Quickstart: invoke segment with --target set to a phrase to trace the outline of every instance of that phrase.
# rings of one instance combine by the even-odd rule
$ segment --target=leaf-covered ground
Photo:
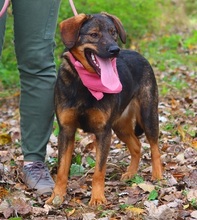
[[[197,80],[195,71],[191,71],[185,66],[180,66],[177,68],[169,69],[166,71],[159,71],[155,68],[160,94],[159,113],[160,117],[160,135],[159,140],[164,168],[164,179],[159,182],[151,182],[151,162],[149,146],[144,136],[141,137],[142,147],[142,158],[140,164],[138,175],[126,183],[119,180],[121,175],[125,170],[130,160],[128,152],[124,144],[119,141],[114,134],[108,159],[107,168],[105,193],[108,201],[107,205],[96,207],[89,207],[88,202],[90,198],[91,188],[91,180],[94,169],[95,149],[92,143],[93,137],[84,133],[79,130],[76,136],[76,145],[68,188],[68,192],[64,204],[58,208],[50,207],[45,205],[46,197],[37,195],[36,193],[26,188],[23,181],[23,176],[21,171],[23,158],[21,152],[20,143],[19,112],[18,108],[19,94],[17,93],[9,97],[0,99],[0,215],[0,219],[33,219],[37,220],[52,219],[71,219],[75,220],[79,219],[90,220],[97,219],[108,220],[136,220],[140,219],[153,220],[188,220],[197,219],[197,105]],[[54,178],[57,171],[57,140],[56,136],[57,131],[56,124],[54,124],[54,130],[47,148],[47,163]]]

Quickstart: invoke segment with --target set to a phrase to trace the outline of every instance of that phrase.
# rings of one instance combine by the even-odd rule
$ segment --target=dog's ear
[[[69,18],[65,20],[60,23],[60,31],[62,39],[62,40],[68,49],[71,49],[75,44],[78,38],[80,29],[82,25],[89,17],[89,15],[84,14],[80,14],[73,17]]]
[[[109,14],[105,12],[103,12],[101,13],[111,18],[114,23],[115,26],[119,34],[119,36],[122,42],[125,43],[126,43],[126,33],[120,20],[116,16]]]

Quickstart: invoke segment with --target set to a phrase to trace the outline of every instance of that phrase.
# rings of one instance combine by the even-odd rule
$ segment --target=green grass
[[[140,176],[136,174],[134,177],[128,180],[126,180],[126,183],[130,185],[135,184],[143,183],[144,181],[143,177]]]
[[[169,70],[170,69],[174,69],[185,65],[188,69],[196,71],[196,67],[197,61],[195,52],[192,50],[195,50],[197,39],[197,31],[194,31],[189,34],[184,34],[180,36],[179,34],[174,34],[170,36],[166,35],[167,36],[158,37],[155,39],[149,39],[145,38],[140,41],[139,44],[140,51],[143,53],[148,60],[161,71]]]
[[[185,9],[173,4],[168,0],[164,1],[148,0],[127,0],[117,1],[111,0],[107,1],[101,0],[95,1],[91,0],[75,1],[76,8],[79,13],[97,13],[104,11],[115,15],[120,18],[126,30],[128,36],[127,43],[124,47],[130,48],[131,46],[135,45],[137,50],[141,53],[148,59],[150,63],[160,71],[170,71],[180,67],[181,66],[187,66],[189,71],[196,71],[197,62],[195,53],[197,38],[197,31],[192,30],[193,21],[197,19],[195,13],[193,13],[194,9],[191,5],[193,4],[191,0],[182,0],[185,4]],[[4,49],[2,55],[2,59],[0,63],[0,97],[5,96],[20,86],[16,60],[14,49],[13,36],[13,18],[11,14],[11,9],[9,9],[9,15],[7,21]],[[64,1],[61,5],[58,21],[59,22],[74,15],[69,4],[69,1]],[[57,26],[56,39],[57,46],[55,52],[55,60],[58,68],[61,62],[60,57],[64,49],[61,41],[58,27]],[[187,86],[184,80],[174,77],[172,81],[165,79],[166,83],[179,89]],[[161,89],[161,94],[165,95],[170,91],[169,87],[164,85]],[[175,31],[174,27],[183,31],[184,24],[188,30],[180,34]],[[2,90],[8,90],[7,94]]]

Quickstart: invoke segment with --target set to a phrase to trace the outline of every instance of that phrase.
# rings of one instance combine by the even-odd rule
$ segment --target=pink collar
[[[106,70],[101,71],[101,76],[95,73],[91,73],[86,70],[80,62],[75,59],[73,55],[69,52],[68,52],[70,60],[76,69],[82,81],[82,82],[88,89],[94,97],[98,100],[102,99],[104,97],[104,93],[112,93],[110,94],[118,93],[122,91],[122,85],[119,79],[116,66],[116,58],[114,58],[111,62],[110,60],[111,66],[111,68],[109,64],[107,70],[104,67],[106,63],[101,60],[105,60],[97,57],[96,57],[99,61],[100,66]],[[110,74],[107,73],[111,72],[110,73]],[[101,63],[103,62],[104,64]],[[105,62],[108,63],[110,62]]]

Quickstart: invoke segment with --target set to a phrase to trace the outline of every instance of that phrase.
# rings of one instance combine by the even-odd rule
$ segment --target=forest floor
[[[95,207],[88,206],[88,202],[91,194],[91,180],[94,169],[95,157],[95,150],[92,144],[92,136],[84,133],[79,129],[76,138],[76,144],[73,162],[71,169],[71,176],[69,180],[68,191],[65,201],[59,208],[51,207],[45,205],[46,197],[37,195],[36,192],[26,188],[23,181],[22,166],[23,157],[21,152],[20,143],[19,114],[19,93],[17,92],[10,96],[5,98],[0,98],[0,219],[32,219],[36,220],[53,219],[70,219],[75,220],[79,219],[90,220],[96,219],[103,220],[136,220],[140,219],[153,220],[188,220],[197,219],[197,113],[197,79],[194,72],[189,70],[186,66],[179,66],[178,68],[170,69],[166,71],[160,71],[155,68],[155,72],[158,84],[160,96],[159,109],[160,133],[159,141],[164,169],[164,179],[158,182],[151,181],[151,164],[150,149],[145,137],[141,136],[142,150],[142,157],[138,174],[131,180],[126,182],[120,181],[121,174],[125,171],[130,160],[128,152],[124,144],[113,135],[110,153],[108,157],[106,178],[105,183],[105,194],[108,202],[106,205]],[[57,171],[57,126],[54,122],[54,130],[47,148],[47,156],[46,161],[54,178]]]

